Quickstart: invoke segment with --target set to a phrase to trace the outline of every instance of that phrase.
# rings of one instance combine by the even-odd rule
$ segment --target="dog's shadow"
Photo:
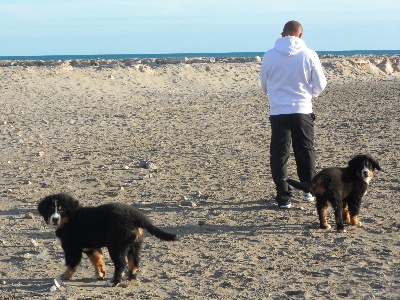
[[[208,207],[208,214],[216,215],[227,212],[237,212],[245,214],[247,212],[259,212],[261,216],[265,213],[270,215],[270,212],[277,212],[276,219],[265,220],[265,222],[260,222],[255,220],[253,224],[249,224],[248,219],[246,219],[246,224],[240,224],[239,219],[237,225],[225,224],[210,224],[203,216],[195,217],[185,225],[169,229],[178,231],[181,236],[189,235],[194,233],[203,235],[219,233],[224,234],[230,234],[238,236],[256,236],[263,232],[263,234],[271,234],[292,232],[295,233],[319,229],[319,223],[310,221],[310,224],[298,223],[288,223],[285,219],[291,219],[292,215],[297,214],[304,213],[303,209],[299,207],[292,208],[289,210],[283,210],[279,209],[277,204],[273,201],[267,201],[264,199],[257,199],[259,200],[248,201],[244,203],[232,202],[210,202],[200,203],[198,207],[203,209]],[[185,208],[179,207],[179,209],[187,210],[192,208]]]
[[[1,286],[1,291],[3,296],[7,295],[11,299],[18,299],[18,293],[22,291],[26,292],[30,292],[41,293],[49,292],[52,285],[54,285],[54,278],[33,278],[29,279],[23,278],[18,278],[16,279],[9,279],[4,282],[6,283]],[[14,294],[15,298],[12,298]]]
[[[36,210],[32,208],[33,209],[25,208],[12,208],[14,209],[5,210],[1,210],[0,212],[0,216],[21,216],[21,218],[28,213],[31,213],[36,214]]]
[[[257,200],[240,202],[224,202],[202,201],[198,201],[195,207],[185,206],[178,204],[151,203],[136,205],[131,206],[137,209],[142,210],[147,213],[147,212],[151,212],[157,209],[164,212],[173,212],[186,211],[192,209],[194,210],[200,208],[208,208],[211,212],[212,210],[233,211],[243,212],[250,211],[277,210],[278,210],[278,206],[274,205],[272,201],[267,201],[264,199]]]

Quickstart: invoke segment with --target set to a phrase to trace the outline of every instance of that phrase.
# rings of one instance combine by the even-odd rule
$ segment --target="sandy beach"
[[[360,214],[361,228],[347,226],[345,233],[320,229],[314,204],[301,202],[299,191],[290,210],[279,210],[274,199],[274,186],[269,170],[269,140],[270,136],[268,99],[262,92],[259,80],[260,58],[206,58],[55,61],[0,61],[0,150],[0,299],[337,299],[399,299],[400,283],[400,188],[399,183],[400,163],[400,71],[399,56],[326,56],[321,59],[328,82],[326,90],[313,101],[316,117],[317,170],[331,166],[345,166],[352,156],[367,152],[378,160],[383,169],[372,181],[364,198]],[[164,242],[146,233],[141,266],[138,280],[124,283],[115,288],[106,287],[103,281],[97,281],[89,261],[85,257],[73,278],[58,288],[53,280],[65,270],[63,252],[55,236],[37,212],[37,203],[45,196],[60,192],[70,192],[85,206],[117,201],[129,204],[141,210],[157,225],[182,236],[178,242]],[[114,270],[105,248],[108,280]],[[290,175],[297,179],[292,157]],[[142,162],[153,162],[153,168],[142,168]],[[331,208],[327,220],[334,225]]]

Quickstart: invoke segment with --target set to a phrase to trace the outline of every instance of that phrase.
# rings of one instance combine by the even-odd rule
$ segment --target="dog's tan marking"
[[[357,227],[361,226],[361,222],[359,222],[358,217],[359,216],[351,216],[350,221],[353,226],[359,226]]]
[[[95,270],[96,277],[99,279],[104,279],[105,275],[105,265],[102,253],[101,252],[97,250],[93,250],[93,252],[89,254],[88,253],[88,257],[93,266],[94,266]]]
[[[368,175],[368,177],[363,177],[362,180],[366,182],[368,185],[371,180],[372,180],[373,174],[374,173],[370,172]],[[372,175],[370,174],[372,173]]]
[[[136,240],[140,239],[143,235],[144,233],[144,229],[140,227],[136,227],[135,229],[134,227],[133,233],[135,234],[136,238]]]
[[[68,223],[69,219],[68,220],[68,216],[64,216],[66,217],[62,217],[60,221],[60,225],[59,228],[63,227],[64,225]]]
[[[349,204],[345,203],[343,208],[342,219],[343,217],[343,222],[348,223],[350,223],[350,214],[348,209],[348,205]]]
[[[71,266],[67,266],[67,270],[61,275],[61,279],[63,280],[67,280],[71,279],[71,278],[75,272],[77,268],[77,266],[74,268],[69,267]]]
[[[138,271],[138,266],[135,264],[133,256],[128,256],[128,271],[127,276],[131,279],[135,279]],[[144,233],[144,229],[140,227],[136,227],[132,232],[135,234],[136,238],[136,240],[140,239],[143,235]]]
[[[132,256],[128,256],[128,272],[127,276],[131,279],[135,279],[136,277],[137,272],[138,274],[138,269],[136,265],[135,264],[134,260]]]
[[[326,204],[321,210],[320,222],[321,228],[328,229],[330,228],[330,225],[328,224],[326,219],[328,207]]]
[[[320,185],[316,185],[315,188],[315,194],[322,195],[324,194],[325,190],[324,186],[322,185],[324,184],[318,184]]]

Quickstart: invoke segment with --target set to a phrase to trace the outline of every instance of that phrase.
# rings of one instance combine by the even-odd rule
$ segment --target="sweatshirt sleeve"
[[[262,89],[265,94],[268,94],[267,89],[267,73],[266,60],[263,58],[262,64],[260,70],[260,80]]]
[[[327,81],[325,76],[323,72],[322,66],[318,57],[317,55],[314,61],[314,67],[312,73],[312,96],[317,97],[325,88],[327,84]]]

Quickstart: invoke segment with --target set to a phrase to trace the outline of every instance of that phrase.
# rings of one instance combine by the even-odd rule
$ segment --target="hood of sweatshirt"
[[[292,56],[296,54],[302,50],[306,48],[306,46],[305,42],[301,39],[297,37],[291,36],[286,36],[276,40],[274,48],[275,49],[281,53],[287,56]]]

